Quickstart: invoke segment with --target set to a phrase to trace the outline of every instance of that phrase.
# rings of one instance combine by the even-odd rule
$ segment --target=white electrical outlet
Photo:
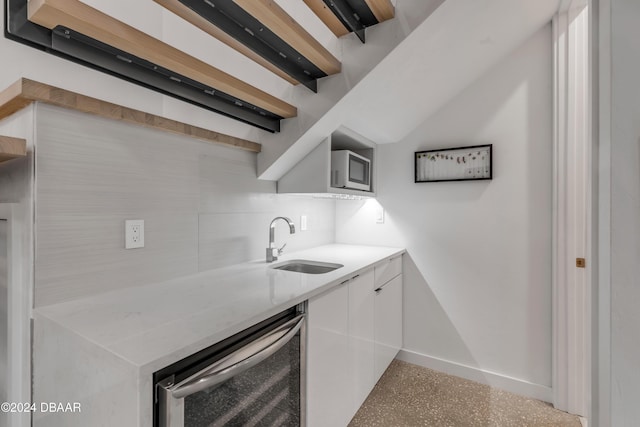
[[[125,220],[125,248],[128,249],[140,248],[144,247],[144,220]]]
[[[307,226],[307,216],[305,215],[301,215],[300,220],[300,231],[306,231],[308,227]]]

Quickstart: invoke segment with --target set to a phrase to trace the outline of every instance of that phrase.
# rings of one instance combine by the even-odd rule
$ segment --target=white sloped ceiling
[[[367,44],[360,47],[349,45],[350,39],[345,41],[343,47],[343,72],[320,81],[318,94],[312,95],[299,91],[300,97],[293,103],[299,107],[299,117],[284,121],[280,134],[264,135],[260,141],[264,146],[258,157],[258,174],[261,179],[277,180],[339,126],[345,126],[377,143],[390,143],[400,141],[426,119],[549,21],[559,8],[559,0],[449,0],[429,3],[418,0],[403,0],[396,3],[396,18],[367,30]],[[411,12],[420,3],[419,13]]]

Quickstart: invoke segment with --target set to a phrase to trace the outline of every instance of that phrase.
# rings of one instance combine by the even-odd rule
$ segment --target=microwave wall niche
[[[371,191],[371,160],[367,158],[349,150],[338,150],[331,152],[331,186],[337,188],[343,188],[366,191]]]

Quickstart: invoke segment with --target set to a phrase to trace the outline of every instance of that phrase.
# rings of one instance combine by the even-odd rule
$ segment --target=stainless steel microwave
[[[371,191],[371,163],[370,159],[348,150],[331,151],[331,186],[337,188],[346,188],[367,191]]]

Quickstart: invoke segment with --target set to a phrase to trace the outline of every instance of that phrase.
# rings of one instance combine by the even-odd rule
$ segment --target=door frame
[[[29,249],[25,243],[25,216],[22,211],[19,204],[5,203],[0,203],[0,220],[7,220],[7,260],[8,282],[7,298],[8,306],[8,329],[7,333],[8,353],[8,365],[9,369],[7,397],[9,402],[31,402],[31,394],[31,289],[29,277]],[[8,421],[8,426],[12,427],[31,425],[30,412],[9,414]]]
[[[553,403],[556,408],[585,417],[591,418],[591,392],[593,288],[596,283],[597,262],[594,251],[594,201],[597,197],[593,184],[593,169],[595,149],[593,134],[593,28],[591,0],[563,0],[560,9],[552,20],[553,34],[554,130],[553,184],[552,311],[552,337],[553,341],[552,370]],[[578,258],[586,260],[584,268],[577,266]]]

